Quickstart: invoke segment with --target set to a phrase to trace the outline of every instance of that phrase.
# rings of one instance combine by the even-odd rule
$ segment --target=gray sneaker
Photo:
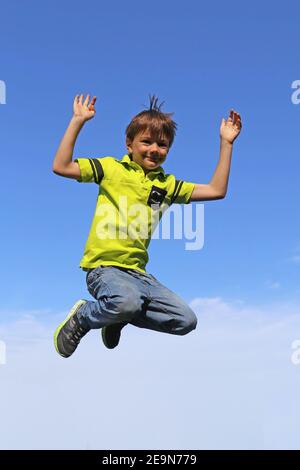
[[[108,349],[112,349],[116,347],[119,343],[122,328],[128,323],[124,322],[121,322],[123,323],[119,323],[103,327],[101,330],[102,338],[104,344]]]
[[[88,301],[85,300],[78,300],[75,304],[70,311],[68,315],[64,321],[59,325],[55,331],[54,336],[54,342],[56,350],[62,357],[66,358],[72,355],[76,349],[79,343],[82,338],[90,329],[89,327],[85,327],[80,324],[77,316],[77,312],[80,307]]]

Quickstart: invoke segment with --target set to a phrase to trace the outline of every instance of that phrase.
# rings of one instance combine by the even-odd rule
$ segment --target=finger
[[[241,117],[239,113],[237,112],[235,112],[236,120],[241,120]]]
[[[235,114],[236,116],[236,123],[240,128],[242,124],[241,122],[241,118],[240,114],[236,112]]]
[[[79,102],[82,106],[83,98],[83,94],[81,94],[79,98],[78,104]]]
[[[77,104],[78,102],[79,95],[76,95],[74,99],[74,104]]]
[[[90,95],[88,94],[84,102],[84,106],[88,106],[89,98],[90,100]]]
[[[240,120],[236,120],[238,121],[234,124],[235,129],[240,130],[242,126],[242,125]]]
[[[95,96],[93,96],[92,100],[89,106],[88,107],[89,110],[96,112],[95,107],[94,109],[94,105],[96,101],[97,97]]]
[[[235,123],[238,124],[240,120],[240,116],[239,113],[235,112]]]
[[[233,110],[231,110],[229,114],[229,116],[228,121],[232,122],[233,120]]]
[[[237,112],[236,119],[237,123],[241,124],[241,118],[239,114]]]

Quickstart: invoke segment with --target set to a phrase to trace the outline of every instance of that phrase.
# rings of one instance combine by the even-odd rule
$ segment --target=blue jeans
[[[78,317],[80,322],[94,329],[122,322],[129,323],[138,327],[178,335],[184,335],[196,328],[197,319],[194,313],[186,303],[179,297],[160,283],[150,274],[112,266],[99,266],[87,272],[86,279],[88,291],[97,301],[88,301],[78,309]]]

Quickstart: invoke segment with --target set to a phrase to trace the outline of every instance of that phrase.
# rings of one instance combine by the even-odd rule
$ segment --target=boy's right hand
[[[83,100],[84,96],[82,94],[80,95],[76,95],[74,100],[73,107],[73,114],[76,119],[82,120],[82,122],[84,122],[91,119],[95,116],[96,112],[95,108],[94,106],[97,98],[94,95],[93,97],[90,103],[89,104],[90,96],[88,94],[84,102]]]

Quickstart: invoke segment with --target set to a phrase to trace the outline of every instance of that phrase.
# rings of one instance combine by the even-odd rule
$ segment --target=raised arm
[[[83,102],[83,95],[76,95],[73,104],[73,115],[57,151],[53,163],[53,172],[61,176],[76,179],[80,179],[80,171],[78,163],[72,161],[73,152],[77,137],[81,129],[86,121],[92,119],[95,115],[96,111],[94,106],[96,101],[96,96],[93,97],[89,104],[90,96],[89,94]]]
[[[209,184],[196,184],[191,196],[190,201],[200,201],[221,199],[225,197],[227,190],[231,161],[233,145],[234,140],[238,137],[242,127],[241,117],[236,111],[231,110],[229,117],[226,121],[223,117],[220,129],[220,154],[218,163],[213,176]]]

